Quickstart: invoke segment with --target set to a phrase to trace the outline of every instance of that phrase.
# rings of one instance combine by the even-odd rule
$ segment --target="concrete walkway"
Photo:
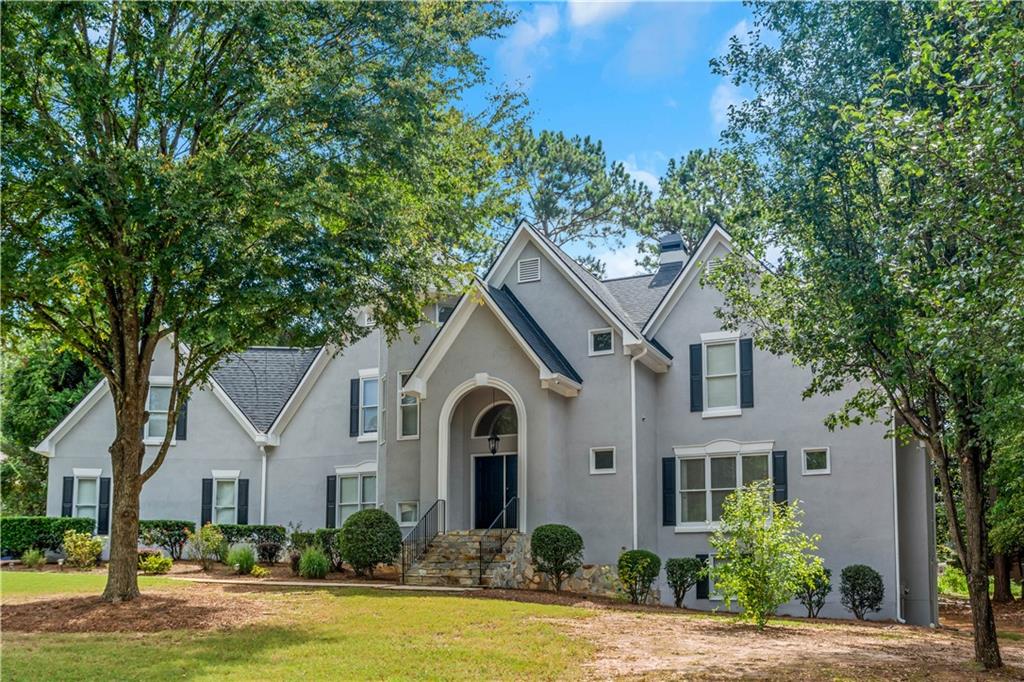
[[[285,587],[316,587],[377,589],[384,590],[420,592],[462,592],[477,591],[484,588],[478,587],[442,586],[422,586],[380,583],[321,581],[252,580],[202,578],[167,576],[173,580],[192,582],[231,585]]]

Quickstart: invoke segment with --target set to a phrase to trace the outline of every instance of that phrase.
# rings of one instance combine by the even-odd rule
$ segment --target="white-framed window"
[[[702,334],[703,354],[703,370],[704,404],[703,417],[723,416],[734,416],[740,414],[739,351],[739,334],[734,332],[718,332],[709,334]]]
[[[593,356],[608,355],[614,353],[614,336],[611,328],[602,328],[600,329],[593,329],[588,331],[588,355]]]
[[[681,530],[712,530],[720,520],[724,501],[736,489],[759,480],[771,480],[771,455],[769,451],[761,453],[713,454],[677,457],[678,489],[677,528]]]
[[[451,316],[456,306],[455,302],[443,301],[437,303],[435,306],[435,320],[438,325],[443,324]]]
[[[168,412],[172,387],[169,379],[165,381],[151,379],[147,405],[147,410],[149,414],[145,430],[145,440],[153,442],[160,442],[164,439],[168,428],[174,429],[174,424],[168,424]]]
[[[414,396],[402,395],[402,389],[405,381],[410,374],[412,370],[398,371],[397,391],[398,399],[397,440],[411,440],[419,438],[419,399]]]
[[[367,471],[344,474],[339,474],[337,478],[337,520],[336,527],[341,528],[348,517],[362,509],[376,508],[377,491],[376,487],[377,481],[376,471]]]
[[[400,501],[396,503],[396,518],[400,526],[414,526],[419,519],[418,514],[419,505],[418,501]]]
[[[237,495],[238,489],[237,478],[215,478],[213,482],[214,488],[212,522],[216,524],[237,524]]]
[[[616,473],[616,454],[615,447],[611,446],[605,447],[594,447],[590,448],[590,474],[612,474]]]
[[[359,440],[373,440],[377,437],[379,414],[379,378],[377,369],[370,370],[360,370],[359,415],[360,431]]]
[[[75,480],[74,503],[74,517],[89,518],[95,522],[98,517],[99,485],[99,474],[95,476],[76,476]]]
[[[497,401],[482,410],[475,419],[471,431],[471,438],[480,439],[485,439],[493,435],[501,437],[513,437],[518,435],[518,422],[516,409],[510,401]]]
[[[540,265],[540,257],[520,259],[517,264],[517,279],[518,283],[537,282],[541,280]]]
[[[813,447],[802,449],[802,475],[823,475],[830,474],[830,451],[829,447]]]

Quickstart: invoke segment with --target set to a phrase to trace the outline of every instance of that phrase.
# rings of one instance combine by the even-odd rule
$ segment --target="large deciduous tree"
[[[359,336],[356,309],[371,309],[377,324],[389,335],[419,321],[423,296],[469,272],[457,256],[479,247],[492,216],[507,209],[498,182],[497,132],[507,113],[501,102],[471,118],[454,108],[464,90],[486,78],[474,41],[495,36],[511,19],[503,7],[473,3],[132,3],[115,1],[98,3],[29,3],[6,6],[3,15],[3,322],[29,336],[45,329],[94,364],[110,385],[117,432],[110,448],[114,483],[109,572],[104,598],[116,602],[137,597],[136,548],[140,490],[165,461],[173,428],[148,457],[143,441],[150,373],[159,343],[169,344],[174,367],[167,422],[174,423],[180,405],[225,355],[287,328],[341,344]]]
[[[937,5],[869,4],[756,4],[756,29],[748,42],[735,41],[717,69],[754,89],[754,100],[734,113],[731,136],[765,161],[769,206],[764,222],[743,232],[740,242],[762,256],[770,246],[782,253],[775,269],[757,274],[738,256],[709,276],[726,293],[727,305],[721,312],[728,324],[753,323],[761,347],[789,355],[814,371],[808,393],[838,391],[856,381],[862,387],[828,423],[834,426],[895,413],[895,436],[913,436],[924,443],[941,485],[951,541],[968,577],[977,661],[989,669],[1002,665],[988,592],[987,477],[998,432],[993,422],[1024,380],[1024,122],[1024,6],[1011,3]]]

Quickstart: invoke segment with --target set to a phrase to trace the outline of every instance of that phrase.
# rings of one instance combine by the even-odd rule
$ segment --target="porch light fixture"
[[[489,450],[492,455],[496,454],[500,440],[500,438],[497,434],[492,432],[488,438],[488,442]]]

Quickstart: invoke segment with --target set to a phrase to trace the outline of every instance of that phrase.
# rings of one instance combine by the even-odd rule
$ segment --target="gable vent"
[[[540,281],[540,258],[530,258],[528,259],[522,259],[518,261],[518,282],[523,283]]]

